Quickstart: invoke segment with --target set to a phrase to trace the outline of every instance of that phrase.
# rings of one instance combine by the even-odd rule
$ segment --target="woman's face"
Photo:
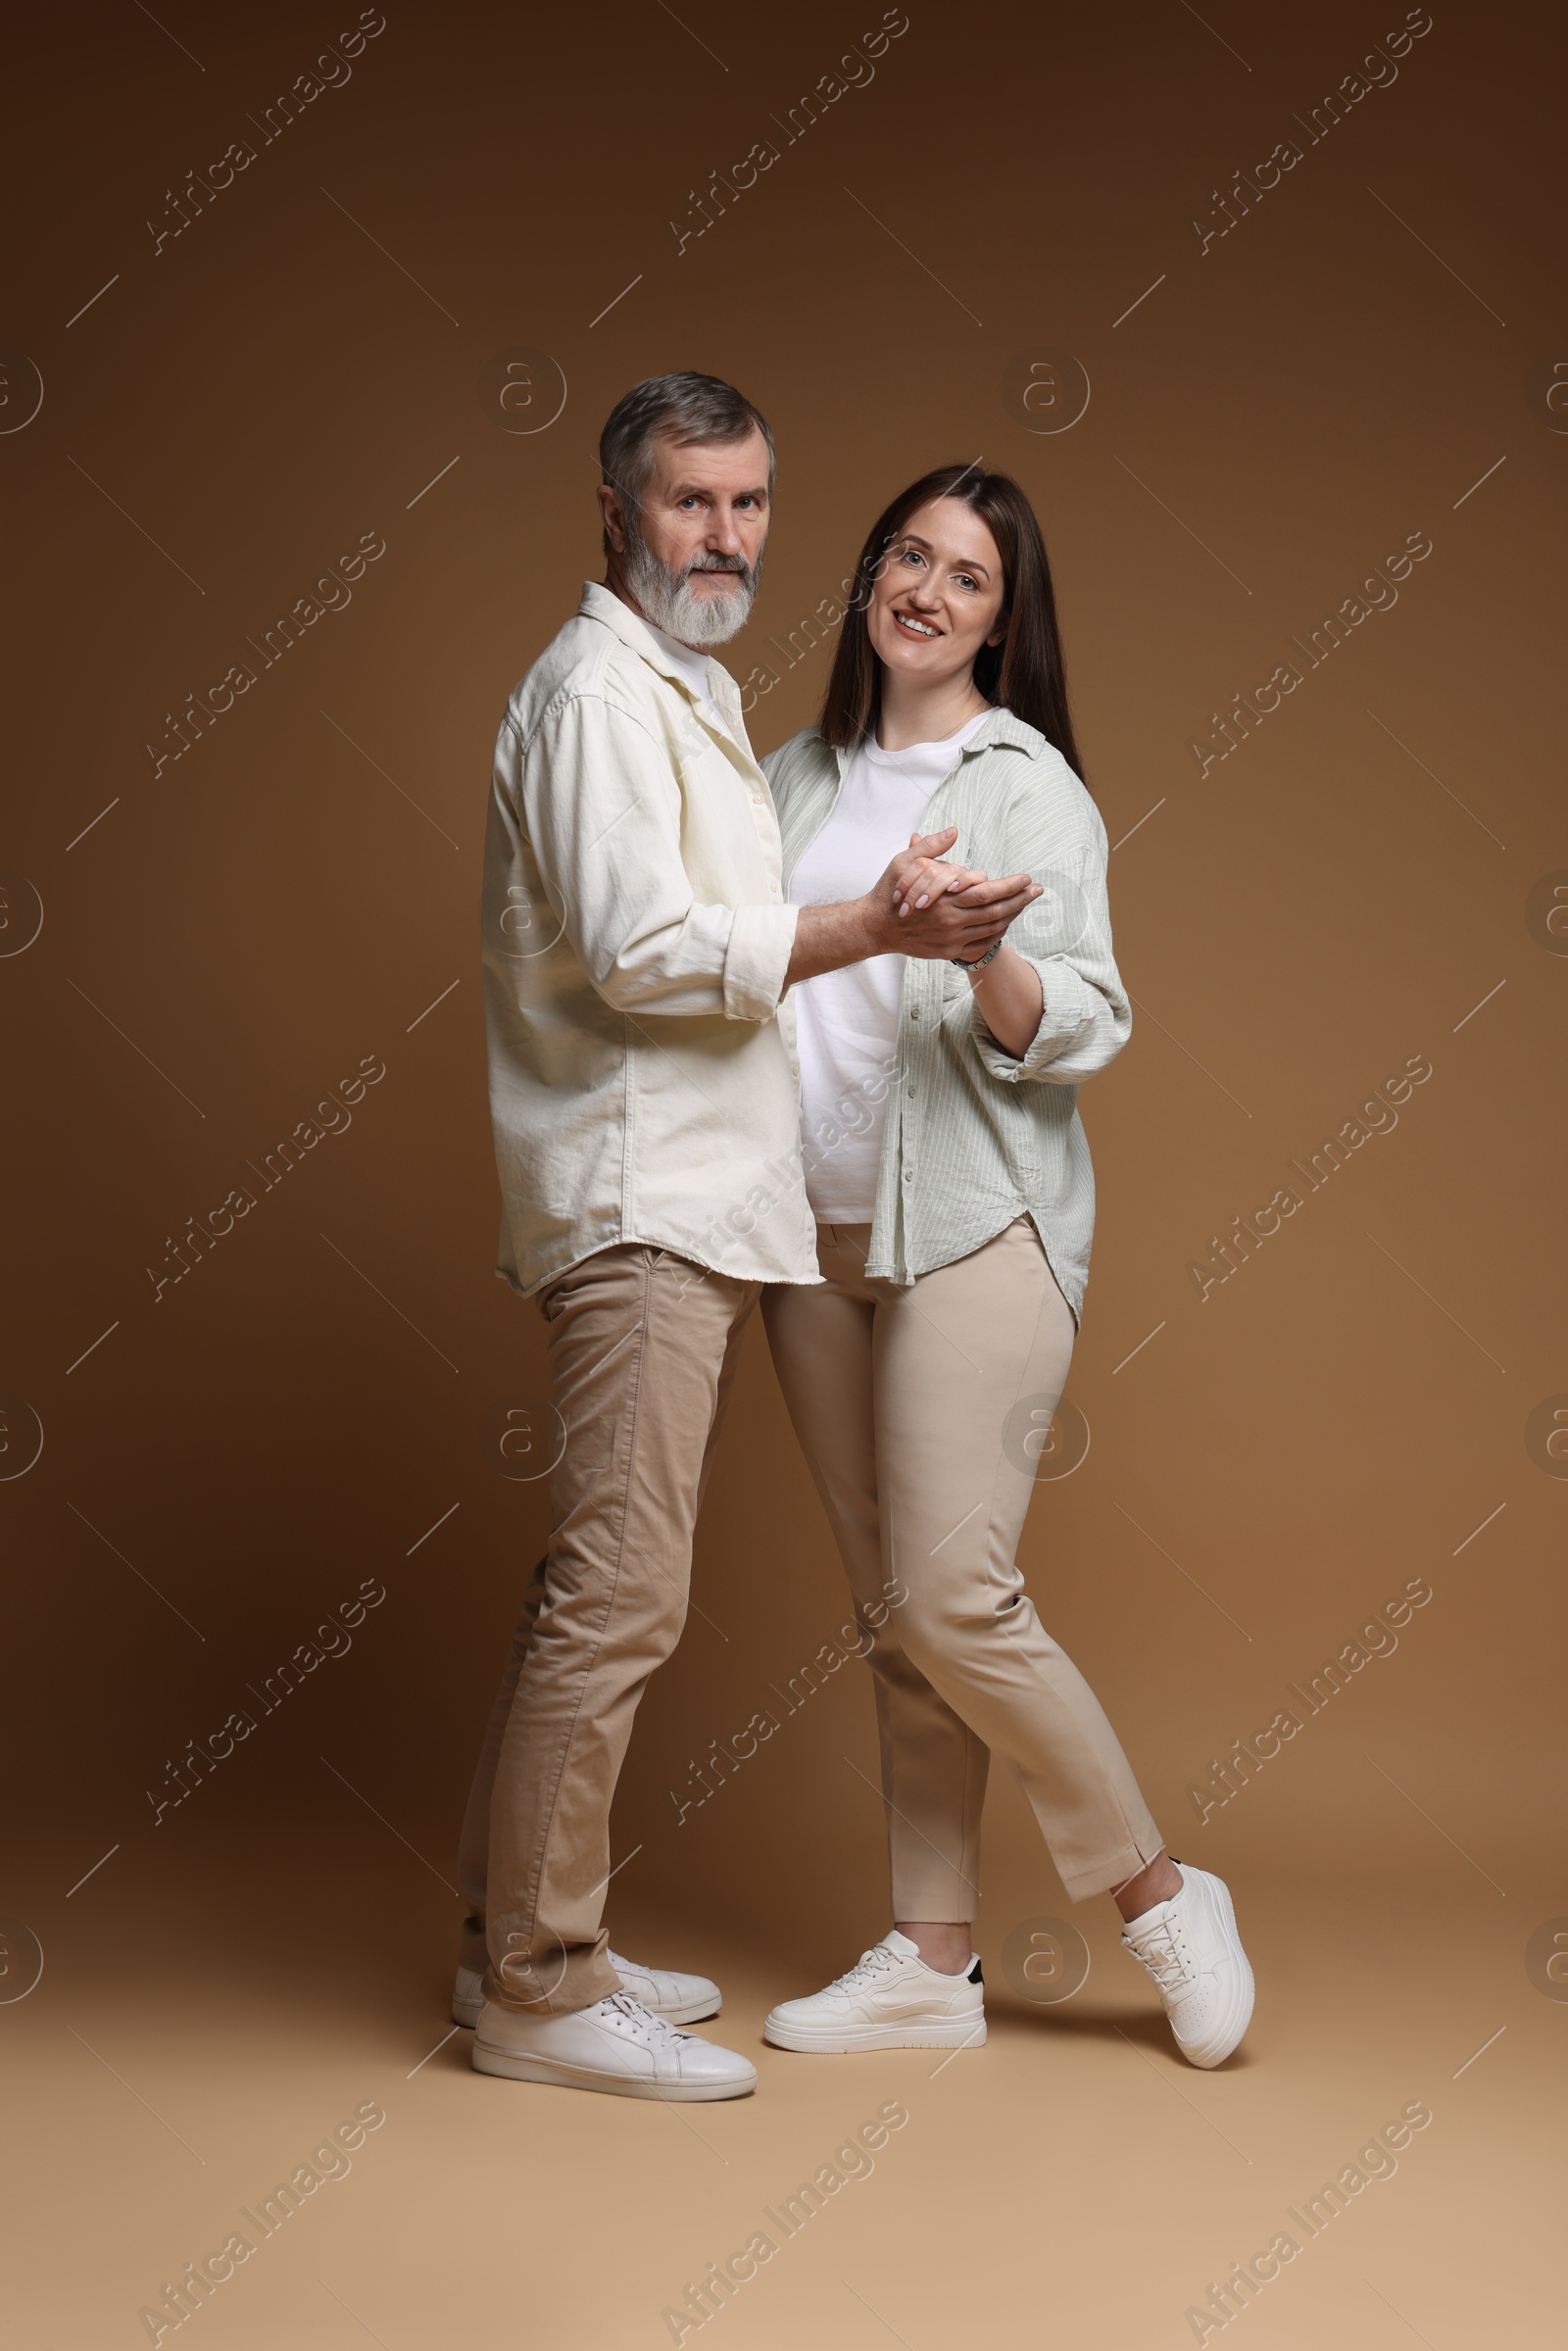
[[[866,614],[872,649],[890,670],[923,684],[938,684],[968,675],[982,647],[1000,642],[1004,632],[999,624],[1005,593],[1001,556],[987,524],[958,499],[943,496],[918,509],[881,560]]]

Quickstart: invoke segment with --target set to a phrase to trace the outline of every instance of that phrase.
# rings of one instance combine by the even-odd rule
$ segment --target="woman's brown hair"
[[[1082,769],[1071,721],[1050,566],[1038,520],[1023,489],[1007,474],[980,472],[972,465],[941,466],[919,479],[893,500],[873,525],[861,551],[818,722],[821,735],[834,748],[856,750],[877,727],[880,704],[880,664],[869,641],[866,611],[878,571],[900,540],[911,515],[925,504],[945,496],[959,499],[989,528],[1002,558],[1004,587],[999,625],[1006,630],[1001,645],[983,647],[974,663],[974,683],[990,703],[1003,706],[1052,743],[1082,780]]]

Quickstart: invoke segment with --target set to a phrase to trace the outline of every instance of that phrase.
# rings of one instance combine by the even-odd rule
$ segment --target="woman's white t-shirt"
[[[904,956],[889,953],[800,982],[795,989],[797,1041],[801,1072],[803,1155],[808,1201],[818,1221],[849,1224],[872,1222],[902,991]],[[833,812],[798,862],[791,884],[790,901],[801,906],[842,903],[864,895],[918,827],[924,808],[989,712],[983,710],[950,738],[889,753],[867,739],[848,765]]]

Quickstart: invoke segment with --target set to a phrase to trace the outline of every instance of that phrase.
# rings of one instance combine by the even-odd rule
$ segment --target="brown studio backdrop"
[[[15,239],[6,338],[42,369],[43,411],[1,448],[18,579],[7,865],[41,894],[43,932],[5,966],[13,1211],[3,1385],[42,1418],[41,1461],[0,1494],[14,1565],[7,1716],[21,1910],[71,1948],[63,1887],[98,1855],[175,1905],[122,1961],[154,1972],[198,1926],[201,1896],[171,1852],[334,1852],[376,1892],[357,1964],[435,1982],[454,1906],[322,1771],[322,1751],[442,1874],[518,1591],[547,1527],[545,1491],[496,1474],[493,1414],[539,1388],[538,1318],[490,1277],[495,1223],[474,929],[488,759],[505,696],[598,568],[593,451],[603,414],[632,379],[682,365],[732,377],[770,415],[781,454],[764,595],[731,666],[781,673],[752,713],[760,751],[810,719],[827,655],[787,661],[792,632],[844,576],[871,513],[909,476],[955,455],[1014,470],[1040,506],[1056,569],[1081,742],[1109,833],[1117,951],[1140,1008],[1133,1046],[1083,1097],[1101,1192],[1094,1274],[1069,1394],[1093,1432],[1088,1460],[1039,1494],[1022,1554],[1043,1615],[1103,1695],[1175,1848],[1229,1873],[1424,1885],[1484,1907],[1487,1886],[1364,1761],[1368,1749],[1502,1886],[1538,1885],[1558,1824],[1551,1744],[1561,1488],[1526,1452],[1525,1419],[1564,1373],[1554,1022],[1566,966],[1526,926],[1531,887],[1565,864],[1550,672],[1562,464],[1541,372],[1560,324],[1539,20],[1455,8],[1318,144],[1292,123],[1388,27],[1349,5],[1227,24],[1251,72],[1186,11],[994,12],[973,26],[914,1],[874,73],[789,144],[777,119],[880,15],[824,4],[680,25],[664,15],[393,7],[352,72],[269,144],[247,126],[337,27],[300,5],[172,28],[102,7],[33,21],[30,101],[10,150]],[[848,1669],[683,1825],[668,1794],[843,1623],[841,1579],[756,1333],[700,1534],[691,1630],[645,1702],[615,1822],[618,1914],[678,1921],[685,1952],[781,1936],[802,1969],[852,1953],[884,1900],[867,1686]],[[1243,1797],[1200,1829],[1184,1789],[1412,1576],[1434,1599]],[[189,1806],[155,1830],[144,1791],[367,1577],[386,1601]],[[1432,1064],[1398,1118],[1204,1301],[1185,1269],[1412,1055]],[[1413,533],[1432,554],[1235,754],[1201,772],[1189,744]],[[146,1268],[367,1055],[386,1069],[332,1136],[156,1304]],[[367,533],[386,552],[187,754],[156,774],[144,745]],[[996,1774],[981,1935],[1063,1903],[1021,1804]],[[1049,347],[1077,357],[1093,398],[1070,431],[1029,430],[1016,367]],[[497,357],[523,347],[554,359],[568,397],[546,431],[501,429]],[[1296,136],[1301,164],[1206,252],[1212,189]],[[167,190],[247,137],[257,160],[156,254]],[[700,238],[688,193],[770,138],[779,160]],[[229,1886],[209,1931],[304,1965]]]

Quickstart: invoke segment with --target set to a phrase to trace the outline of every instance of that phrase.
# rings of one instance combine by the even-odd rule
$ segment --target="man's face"
[[[757,588],[769,522],[767,447],[755,427],[744,441],[680,445],[664,433],[655,436],[653,468],[638,510],[628,517],[625,500],[607,486],[599,490],[601,508],[616,564],[643,614],[677,640],[702,648],[725,642],[745,625]]]

